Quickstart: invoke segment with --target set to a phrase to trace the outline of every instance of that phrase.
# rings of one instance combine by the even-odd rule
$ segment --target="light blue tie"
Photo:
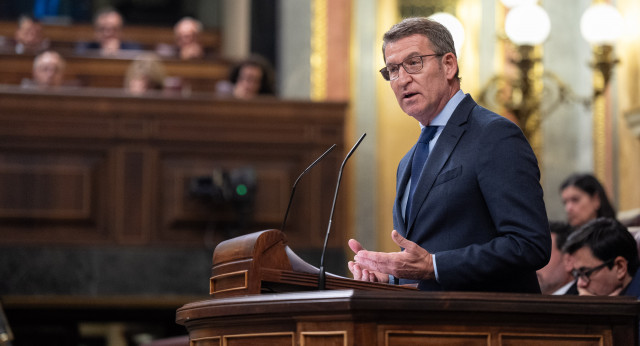
[[[405,218],[407,221],[410,215],[413,196],[419,179],[429,155],[429,142],[432,140],[436,133],[438,128],[437,126],[427,126],[422,129],[421,134],[416,145],[412,161],[411,170],[411,180],[409,193],[407,203]]]

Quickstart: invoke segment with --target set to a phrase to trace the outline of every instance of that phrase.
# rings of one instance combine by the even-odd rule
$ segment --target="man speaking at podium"
[[[386,66],[380,71],[384,79],[388,80],[402,110],[417,120],[423,129],[418,142],[400,161],[397,171],[397,191],[393,211],[394,229],[390,236],[401,248],[400,252],[388,253],[367,251],[353,238],[348,245],[356,254],[348,267],[356,280],[404,284],[417,284],[420,290],[475,291],[540,293],[536,273],[550,258],[551,242],[536,157],[520,129],[509,120],[481,107],[460,89],[457,58],[452,37],[443,25],[425,18],[408,18],[395,25],[384,35],[382,48]]]

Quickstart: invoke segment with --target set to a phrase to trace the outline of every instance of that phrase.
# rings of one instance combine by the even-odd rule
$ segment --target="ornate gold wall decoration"
[[[310,57],[311,75],[311,99],[315,101],[325,100],[327,95],[327,43],[328,18],[327,14],[328,6],[328,0],[312,0],[312,7],[311,40],[311,53]]]

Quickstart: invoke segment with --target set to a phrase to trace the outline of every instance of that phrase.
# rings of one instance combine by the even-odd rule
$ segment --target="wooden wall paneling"
[[[21,143],[17,142],[5,143],[0,150],[0,237],[4,241],[26,243],[43,243],[54,242],[58,239],[68,239],[73,243],[102,242],[108,238],[108,203],[106,193],[106,169],[109,163],[108,157],[104,151],[87,149],[81,150],[51,142],[45,142],[40,146],[27,142]]]
[[[45,234],[55,226],[58,236],[45,238],[59,244],[82,243],[133,245],[158,245],[213,246],[231,235],[220,232],[212,237],[206,230],[211,221],[224,223],[235,216],[227,210],[216,216],[208,206],[188,195],[188,184],[191,178],[209,174],[218,167],[228,170],[253,166],[257,175],[256,210],[246,232],[280,227],[292,184],[301,172],[333,143],[339,147],[308,174],[298,185],[287,228],[290,243],[299,249],[320,249],[324,238],[339,165],[343,158],[343,126],[346,107],[344,103],[319,103],[270,99],[259,99],[251,102],[201,97],[135,97],[83,89],[42,92],[4,85],[0,87],[0,174],[10,174],[17,179],[16,171],[41,171],[56,172],[63,183],[43,179],[43,174],[38,175],[41,185],[46,183],[47,201],[57,208],[73,205],[87,220],[49,221],[43,225],[43,217],[35,217],[35,201],[31,201],[20,222],[12,216],[11,227],[0,230],[7,235],[0,242],[30,242],[26,234]],[[343,218],[335,218],[330,245],[341,248],[344,243]],[[16,194],[27,188],[24,181],[21,188],[0,182],[0,188],[11,192],[0,203],[16,205]],[[339,203],[336,215],[340,215],[347,206]],[[8,208],[0,216],[6,225]],[[87,236],[73,236],[81,229]],[[90,187],[82,191],[79,186]]]
[[[165,151],[161,157],[160,171],[162,182],[161,195],[162,210],[160,214],[161,236],[163,240],[179,241],[183,237],[192,235],[196,238],[201,239],[205,231],[218,233],[215,238],[220,241],[229,237],[232,231],[227,227],[233,227],[238,216],[232,208],[190,195],[189,190],[192,180],[201,177],[212,177],[214,170],[228,172],[237,169],[250,168],[255,170],[257,183],[252,222],[253,227],[273,227],[281,222],[288,200],[292,171],[299,166],[291,164],[293,158],[287,156],[263,155],[262,159],[251,156],[249,151],[240,151],[230,150],[226,152],[218,150],[204,149],[203,152],[187,152]]]
[[[123,244],[147,244],[151,238],[152,228],[152,215],[156,214],[155,196],[157,181],[155,174],[153,158],[153,150],[147,147],[123,146],[115,149],[116,160],[115,167],[116,179],[112,188],[116,191],[115,201],[118,205],[115,215],[116,224],[115,229],[117,242]]]

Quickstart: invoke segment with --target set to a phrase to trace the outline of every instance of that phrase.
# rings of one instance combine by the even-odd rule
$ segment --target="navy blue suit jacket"
[[[539,182],[540,175],[536,157],[522,132],[513,122],[478,105],[470,96],[466,95],[453,113],[432,149],[413,196],[412,213],[405,222],[401,210],[401,201],[411,172],[411,161],[415,146],[401,159],[397,173],[397,193],[393,212],[394,228],[401,234],[435,255],[439,280],[421,280],[418,287],[423,290],[518,292],[540,293],[535,271],[545,265],[550,258],[551,242],[542,189]],[[400,279],[399,284],[416,282]]]
[[[623,291],[620,295],[629,296],[633,296],[639,299],[640,299],[640,269],[638,269],[634,274],[632,280],[629,284]]]

